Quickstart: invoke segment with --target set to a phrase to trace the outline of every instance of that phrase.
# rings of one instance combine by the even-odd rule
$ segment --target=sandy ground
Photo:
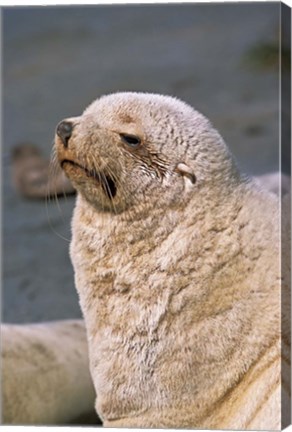
[[[20,197],[11,185],[11,164],[9,156],[12,148],[20,142],[29,141],[38,145],[48,158],[51,151],[55,126],[62,118],[79,114],[90,102],[101,94],[123,90],[148,91],[174,95],[190,103],[206,115],[219,130],[236,156],[241,167],[246,173],[257,174],[278,169],[278,72],[254,70],[244,60],[246,53],[256,44],[276,40],[278,29],[279,3],[225,4],[79,7],[7,8],[3,11],[3,224],[3,320],[9,322],[29,322],[77,317],[81,315],[74,287],[73,273],[68,254],[70,234],[70,221],[75,197],[60,200],[59,206],[54,202],[28,201]]]

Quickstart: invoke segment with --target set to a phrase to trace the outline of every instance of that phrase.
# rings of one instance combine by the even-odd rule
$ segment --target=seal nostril
[[[73,126],[71,122],[66,121],[62,121],[57,125],[56,132],[57,134],[61,139],[65,147],[68,147],[68,142],[72,134],[73,128]]]

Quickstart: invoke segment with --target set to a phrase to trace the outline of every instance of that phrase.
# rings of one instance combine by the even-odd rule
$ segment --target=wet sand
[[[77,115],[96,97],[105,93],[126,90],[156,92],[173,95],[183,99],[205,114],[219,130],[235,155],[242,170],[250,174],[259,174],[278,169],[278,72],[271,70],[255,70],[244,60],[248,51],[257,44],[276,40],[278,28],[279,3],[240,4],[218,4],[121,6],[17,8],[4,8],[3,17],[3,193],[3,244],[2,319],[8,322],[32,322],[77,317],[81,316],[73,279],[73,272],[68,254],[70,234],[70,221],[75,197],[59,200],[59,207],[56,202],[30,201],[21,198],[11,185],[11,163],[9,157],[12,148],[20,142],[29,141],[39,146],[48,158],[51,151],[55,126],[62,118]]]

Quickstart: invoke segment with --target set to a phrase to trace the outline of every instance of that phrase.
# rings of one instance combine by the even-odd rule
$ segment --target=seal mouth
[[[86,175],[86,176],[94,179],[98,185],[101,185],[102,189],[109,199],[113,199],[116,196],[117,190],[116,184],[112,177],[108,175],[103,172],[99,172],[94,169],[90,170],[83,166],[71,160],[65,159],[61,161],[61,168],[63,169],[66,164],[70,165],[73,167],[81,169]]]

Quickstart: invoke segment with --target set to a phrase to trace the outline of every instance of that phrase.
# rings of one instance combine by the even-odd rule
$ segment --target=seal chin
[[[61,168],[63,169],[70,179],[78,183],[78,179],[79,179],[85,176],[93,179],[97,186],[101,186],[104,193],[111,201],[116,196],[117,190],[116,184],[112,177],[108,175],[103,172],[99,172],[94,169],[89,169],[85,167],[74,161],[67,159],[61,160]]]

